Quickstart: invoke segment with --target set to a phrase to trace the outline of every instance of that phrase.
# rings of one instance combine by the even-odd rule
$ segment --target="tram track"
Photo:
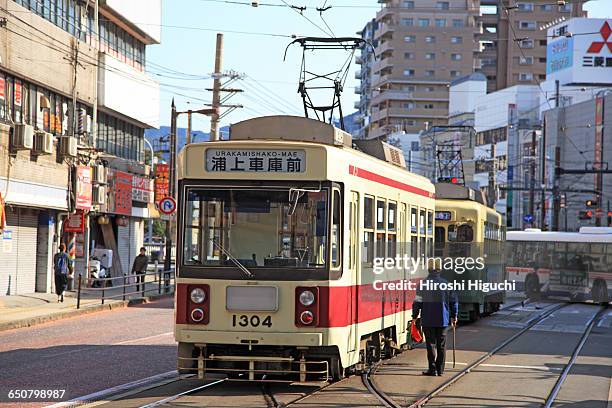
[[[563,303],[549,309],[540,315],[529,321],[525,327],[500,343],[491,350],[472,363],[468,365],[454,376],[414,402],[407,406],[407,408],[420,408],[428,404],[431,400],[435,398],[442,392],[448,389],[454,384],[495,355],[500,351],[513,342],[559,310],[570,305],[569,303]],[[607,308],[602,307],[589,321],[578,343],[574,349],[571,358],[564,368],[558,379],[543,405],[544,408],[551,408],[562,386],[592,330],[592,329],[602,317]],[[400,405],[394,405],[396,408]]]

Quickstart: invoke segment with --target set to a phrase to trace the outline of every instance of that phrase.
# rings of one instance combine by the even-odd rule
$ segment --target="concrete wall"
[[[27,10],[11,0],[0,0],[0,8],[8,9],[8,19],[6,27],[0,29],[0,48],[1,68],[29,81],[41,84],[50,89],[67,96],[72,96],[73,74],[73,47],[77,40],[71,35],[43,18],[30,12],[23,12]],[[91,104],[94,90],[94,69],[97,62],[96,51],[84,42],[80,42],[79,48],[80,62],[76,89],[79,100]]]
[[[518,120],[527,119],[535,120],[539,116],[540,92],[536,85],[518,85],[512,87],[491,93],[481,97],[476,109],[475,116],[475,128],[477,132],[502,127],[509,124],[509,113],[508,104],[515,104],[518,109]]]
[[[449,91],[449,116],[453,116],[468,112],[474,112],[482,97],[486,95],[487,85],[486,79],[482,81],[468,80],[455,85],[451,85]]]

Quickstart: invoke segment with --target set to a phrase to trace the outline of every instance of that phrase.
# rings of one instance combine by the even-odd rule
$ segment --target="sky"
[[[160,125],[169,125],[171,99],[175,98],[178,110],[199,109],[211,101],[211,93],[204,89],[213,87],[210,75],[214,70],[216,32],[224,32],[223,71],[233,70],[244,77],[227,86],[244,90],[226,102],[244,105],[222,119],[221,126],[262,115],[281,114],[303,115],[302,99],[297,91],[302,55],[299,45],[291,45],[283,62],[283,55],[292,35],[327,37],[331,31],[337,36],[355,37],[368,21],[374,17],[381,5],[374,1],[356,0],[261,0],[259,7],[233,3],[251,2],[249,0],[162,0],[162,44],[149,46],[147,50],[147,70],[160,84]],[[318,73],[327,73],[339,69],[349,55],[347,51],[308,52],[306,57],[309,70]],[[354,76],[359,67],[352,59],[342,98],[344,115],[355,111],[354,104],[359,98],[353,88],[360,83]],[[591,18],[612,18],[612,0],[591,0],[584,5]],[[192,129],[210,131],[209,118],[194,114]],[[307,6],[303,14],[285,5]],[[315,8],[333,6],[323,13],[324,22]],[[331,96],[315,95],[318,101],[331,102]],[[179,120],[179,127],[186,127],[184,115]],[[279,6],[267,6],[263,4],[274,4]]]

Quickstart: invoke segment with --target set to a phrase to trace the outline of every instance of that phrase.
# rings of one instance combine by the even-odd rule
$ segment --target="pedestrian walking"
[[[142,284],[142,291],[144,296],[145,288],[145,274],[147,269],[148,263],[148,257],[146,254],[146,249],[143,247],[140,248],[140,253],[135,259],[132,268],[132,274],[136,274],[136,281],[137,285],[136,288],[136,292],[140,291],[140,284]]]
[[[54,270],[55,290],[58,297],[58,302],[64,302],[64,296],[63,294],[67,287],[68,281],[68,276],[72,273],[71,268],[70,260],[67,252],[66,251],[66,245],[62,242],[59,247],[59,252],[55,254],[53,262]]]
[[[422,375],[435,376],[442,376],[445,366],[445,357],[446,337],[449,325],[455,327],[457,322],[458,308],[458,304],[456,295],[453,291],[440,289],[439,284],[448,284],[447,280],[440,276],[441,270],[436,268],[435,261],[428,264],[429,270],[429,274],[426,279],[430,283],[429,290],[417,290],[417,296],[413,304],[412,311],[412,316],[413,320],[417,319],[420,313],[427,350],[428,366],[428,370],[423,372]]]

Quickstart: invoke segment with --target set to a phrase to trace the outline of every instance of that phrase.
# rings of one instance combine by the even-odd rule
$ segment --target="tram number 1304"
[[[238,326],[243,327],[257,327],[261,326],[272,327],[272,323],[271,316],[262,317],[255,315],[250,316],[244,315],[232,315],[232,326],[234,327]]]

